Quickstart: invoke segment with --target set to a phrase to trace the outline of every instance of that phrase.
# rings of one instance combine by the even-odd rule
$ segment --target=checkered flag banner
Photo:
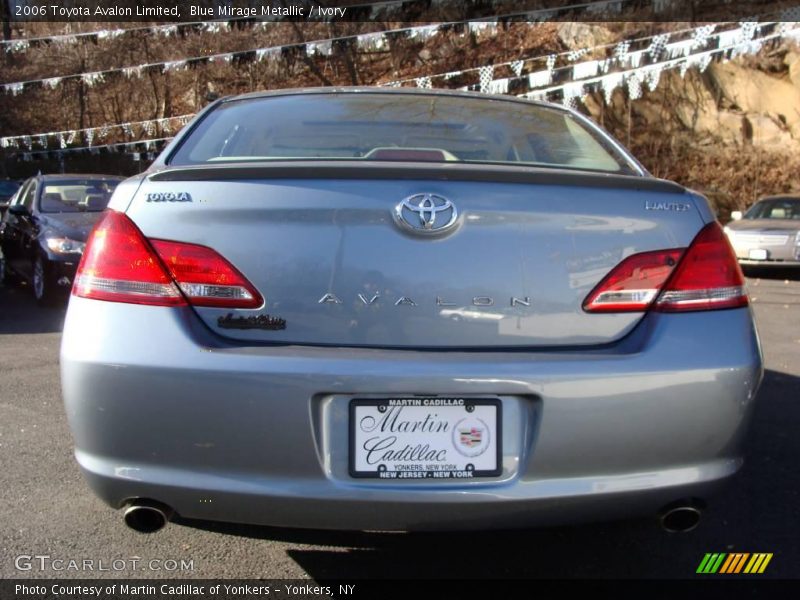
[[[577,107],[577,100],[583,97],[585,93],[584,84],[580,82],[570,82],[572,83],[565,84],[562,89],[562,103],[563,105],[573,109]]]
[[[582,49],[572,51],[568,53],[567,58],[569,61],[573,62],[578,60],[584,56],[589,52],[589,48],[580,48]]]
[[[516,60],[511,62],[509,66],[516,76],[518,77],[522,75],[524,65],[524,61],[520,60]]]
[[[657,88],[663,68],[661,65],[657,65],[650,69],[646,73],[646,81],[648,89],[652,92]]]
[[[493,79],[494,67],[493,65],[486,66],[480,67],[479,72],[480,91],[484,93],[488,92],[491,83]]]
[[[664,34],[657,35],[652,39],[647,51],[647,53],[652,61],[657,61],[664,52],[667,44],[670,38],[669,32]]]
[[[630,45],[630,41],[625,41],[621,42],[615,47],[613,52],[614,56],[618,61],[623,62],[627,61]]]
[[[752,40],[756,33],[759,24],[754,21],[744,21],[740,22],[742,39],[745,40]]]
[[[627,78],[627,86],[629,98],[632,100],[635,100],[641,98],[642,92],[641,82],[636,73]]]
[[[573,110],[577,110],[578,106],[578,99],[573,96],[568,97],[563,97],[563,105],[567,108]]]
[[[712,24],[708,25],[702,26],[694,30],[693,37],[694,42],[692,46],[693,49],[704,47],[707,45],[709,37],[716,29],[716,24]]]
[[[415,80],[416,84],[418,88],[427,89],[432,89],[432,84],[431,77],[426,76],[424,77],[420,77]]]

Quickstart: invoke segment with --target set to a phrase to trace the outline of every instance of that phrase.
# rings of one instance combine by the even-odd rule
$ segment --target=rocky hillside
[[[658,176],[673,179],[703,192],[716,203],[724,219],[731,210],[744,208],[762,195],[800,190],[800,54],[796,48],[783,46],[762,57],[711,64],[705,73],[690,70],[683,79],[676,73],[667,74],[657,89],[631,104],[619,93],[610,107],[595,98],[586,105],[587,110],[633,150],[651,171]]]

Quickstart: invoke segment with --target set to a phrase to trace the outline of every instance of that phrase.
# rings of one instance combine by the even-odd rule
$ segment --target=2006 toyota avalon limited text
[[[519,527],[660,513],[668,529],[692,528],[709,493],[742,465],[742,443],[763,371],[758,340],[736,259],[705,198],[672,183],[655,179],[615,141],[581,115],[559,107],[507,98],[448,92],[332,88],[247,95],[213,102],[182,131],[145,174],[120,183],[85,248],[69,305],[61,352],[63,393],[80,466],[93,489],[137,530],[156,530],[173,514],[188,518],[312,528],[400,530]]]

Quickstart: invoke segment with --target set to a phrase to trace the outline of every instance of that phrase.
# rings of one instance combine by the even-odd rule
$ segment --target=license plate
[[[749,252],[749,258],[753,260],[767,260],[767,250],[763,249],[751,249]]]
[[[410,397],[406,398],[351,400],[350,407],[350,474],[354,477],[399,480],[451,480],[498,476],[501,472],[501,405],[498,399]]]

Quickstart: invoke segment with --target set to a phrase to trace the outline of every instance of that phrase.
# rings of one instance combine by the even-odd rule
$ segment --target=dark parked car
[[[19,279],[30,283],[39,304],[48,304],[65,294],[71,285],[89,232],[104,209],[121,178],[102,175],[60,175],[40,175],[27,180],[9,207],[0,224],[0,272],[5,279]]]
[[[20,183],[13,180],[0,180],[0,217],[2,217],[10,202],[20,187]]]

